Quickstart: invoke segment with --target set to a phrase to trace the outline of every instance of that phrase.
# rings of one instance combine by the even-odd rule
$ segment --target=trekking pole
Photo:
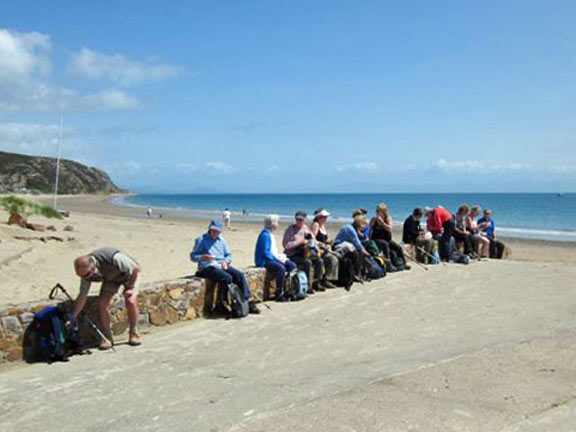
[[[424,249],[422,247],[416,246],[415,246],[419,251],[423,253],[430,258],[435,261],[438,261],[437,257],[435,257],[429,253]],[[444,261],[440,260],[440,263],[442,263],[442,265],[446,266],[446,264]]]
[[[271,310],[271,307],[267,304],[264,301],[256,292],[251,292],[252,295],[268,309]]]
[[[83,310],[81,314],[88,323],[97,334],[104,340],[109,343],[113,351],[116,352],[112,342],[108,339],[98,327],[88,316]],[[58,290],[62,291],[67,298],[72,302],[74,302],[73,298],[69,294],[65,288],[58,282],[52,289],[49,295],[49,299],[54,299],[56,296]]]
[[[427,271],[429,271],[428,267],[427,267],[423,264],[417,261],[416,258],[411,255],[401,246],[405,255],[409,257],[412,261],[420,267]]]

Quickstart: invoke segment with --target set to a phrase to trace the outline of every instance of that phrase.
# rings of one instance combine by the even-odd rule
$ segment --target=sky
[[[98,1],[0,1],[0,150],[50,156],[57,155],[61,114],[64,119],[62,156],[106,170],[118,185],[141,193],[358,192],[576,192],[576,1],[490,0],[479,2],[413,0],[314,0]]]

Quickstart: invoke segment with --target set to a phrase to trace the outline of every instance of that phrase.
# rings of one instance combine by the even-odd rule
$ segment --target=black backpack
[[[221,287],[219,294],[219,299],[220,309],[223,309],[228,318],[241,318],[246,317],[249,313],[249,306],[248,301],[244,299],[241,291],[236,284],[232,283],[224,287]]]
[[[337,285],[343,287],[347,290],[349,290],[353,284],[356,274],[355,274],[353,254],[349,253],[344,256],[339,260],[338,275]]]

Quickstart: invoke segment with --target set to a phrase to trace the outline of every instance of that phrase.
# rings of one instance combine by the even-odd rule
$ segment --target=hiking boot
[[[102,339],[98,348],[98,349],[102,351],[106,351],[112,349],[113,345],[108,340],[104,339]]]
[[[129,344],[131,346],[137,346],[141,345],[141,340],[140,336],[137,331],[132,331],[134,332],[130,332],[128,345]]]
[[[406,270],[410,270],[411,268],[412,267],[408,264],[404,264],[405,271]]]
[[[249,313],[252,314],[260,314],[261,311],[258,308],[255,302],[249,302]]]
[[[324,280],[322,285],[326,288],[328,289],[332,289],[336,288],[336,285],[335,285],[329,281],[328,280]]]
[[[280,295],[282,296],[277,297],[275,301],[278,302],[288,302],[289,300],[290,299],[286,296],[284,295]]]

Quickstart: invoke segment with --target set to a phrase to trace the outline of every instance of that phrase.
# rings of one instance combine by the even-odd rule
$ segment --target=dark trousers
[[[299,256],[291,256],[290,259],[295,263],[299,270],[303,271],[307,274],[309,283],[311,285],[322,280],[324,269],[323,263],[322,259],[318,258],[313,260],[311,258],[307,258]]]
[[[393,251],[399,259],[406,263],[406,260],[404,255],[404,251],[401,245],[394,241],[395,240],[388,241],[381,239],[373,239],[373,240],[386,258],[387,260],[391,261],[391,251]]]
[[[458,232],[454,231],[453,234],[454,239],[458,242],[462,242],[464,246],[464,254],[468,255],[474,252],[474,245],[473,238],[471,235],[467,234],[462,234]]]
[[[208,279],[223,288],[227,287],[229,284],[234,283],[243,291],[245,301],[250,299],[250,291],[246,279],[241,271],[230,266],[225,270],[213,266],[209,266],[197,272],[196,275],[199,277]]]
[[[504,243],[496,239],[492,238],[490,238],[491,242],[490,243],[490,249],[489,254],[490,258],[492,258],[501,259],[503,255],[505,247]]]
[[[284,295],[284,288],[285,274],[295,269],[296,265],[293,261],[288,260],[284,263],[277,261],[270,261],[265,265],[266,270],[270,272],[275,277],[276,283],[276,299]]]
[[[443,226],[443,231],[441,236],[439,240],[439,252],[440,256],[443,261],[447,261],[450,259],[451,251],[451,239],[455,229],[455,220],[451,219],[443,223],[442,228]]]

